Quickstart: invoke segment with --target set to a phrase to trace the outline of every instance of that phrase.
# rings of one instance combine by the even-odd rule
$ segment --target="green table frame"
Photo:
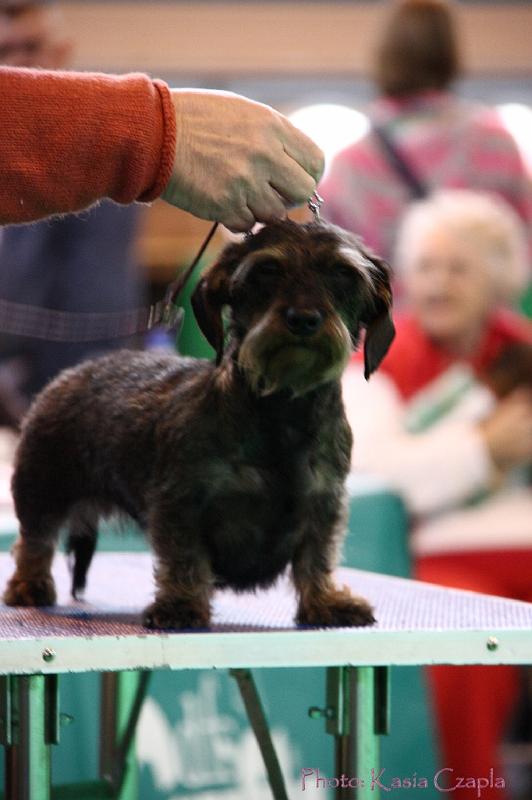
[[[532,664],[532,605],[356,570],[342,569],[337,580],[373,601],[379,624],[367,629],[301,629],[293,625],[294,599],[285,583],[270,591],[245,597],[222,593],[216,600],[212,630],[195,632],[145,632],[139,624],[139,613],[145,598],[133,598],[130,610],[108,606],[112,596],[83,606],[67,601],[52,609],[1,609],[0,628],[0,739],[6,754],[5,800],[39,800],[115,798],[131,800],[136,797],[134,762],[134,732],[152,669],[228,669],[237,682],[251,726],[257,738],[275,800],[285,800],[288,796],[251,670],[266,667],[322,667],[327,670],[326,696],[322,706],[311,705],[321,698],[309,698],[309,716],[323,718],[326,732],[335,738],[336,797],[378,799],[380,792],[370,776],[379,772],[379,737],[388,732],[390,711],[389,666],[397,664]],[[100,780],[89,784],[51,788],[51,747],[58,742],[61,723],[58,698],[60,674],[95,670],[103,674],[100,725]],[[120,574],[138,589],[139,575],[146,573],[145,592],[150,593],[148,555],[130,556],[130,562],[120,554]],[[103,576],[116,575],[117,566],[110,555],[102,555],[98,563]],[[0,576],[9,571],[8,556],[0,559]],[[64,596],[66,586],[63,575],[57,579]]]

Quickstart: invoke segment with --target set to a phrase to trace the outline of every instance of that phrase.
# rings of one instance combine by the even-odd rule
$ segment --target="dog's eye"
[[[248,261],[243,263],[234,274],[231,282],[232,292],[237,292],[252,284],[258,285],[265,290],[271,286],[273,288],[275,281],[281,273],[281,266],[273,259],[264,258],[263,260]]]
[[[355,280],[355,273],[352,267],[343,263],[339,263],[333,268],[334,274],[344,279]]]
[[[269,260],[261,262],[256,265],[256,274],[260,277],[272,277],[276,276],[280,274],[280,266],[277,262]]]
[[[264,291],[268,289],[272,289],[276,286],[281,275],[281,267],[279,263],[274,260],[257,261],[253,266],[250,275],[250,280],[263,287]]]
[[[329,268],[326,280],[326,285],[329,293],[338,307],[353,308],[353,304],[358,296],[361,282],[361,277],[351,265],[341,261],[336,263]]]
[[[327,277],[327,282],[331,290],[336,294],[340,294],[353,291],[356,287],[358,277],[356,271],[349,265],[342,262],[338,262],[329,269]]]

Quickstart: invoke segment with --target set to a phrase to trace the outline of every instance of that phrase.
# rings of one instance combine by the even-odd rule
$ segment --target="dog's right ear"
[[[191,304],[197,322],[203,334],[216,353],[216,365],[220,363],[223,355],[224,345],[224,329],[222,315],[223,308],[229,301],[229,279],[241,260],[243,248],[241,244],[233,244],[225,248],[219,260],[209,268],[199,281],[191,297]]]

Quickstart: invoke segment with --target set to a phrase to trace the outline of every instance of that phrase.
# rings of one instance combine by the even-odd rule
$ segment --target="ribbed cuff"
[[[172,174],[174,163],[176,143],[176,120],[174,107],[171,98],[169,87],[164,81],[156,79],[153,83],[158,92],[161,101],[163,121],[163,139],[159,167],[155,182],[136,199],[141,202],[150,202],[159,197],[168,183]]]

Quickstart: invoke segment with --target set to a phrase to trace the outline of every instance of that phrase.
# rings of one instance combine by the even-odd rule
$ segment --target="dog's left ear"
[[[367,380],[380,364],[387,352],[395,336],[395,329],[391,314],[392,300],[392,294],[390,280],[390,268],[386,262],[366,254],[375,269],[370,270],[373,286],[373,293],[363,321],[366,331],[364,346],[364,375]]]
[[[222,315],[222,310],[229,300],[228,286],[231,274],[239,264],[242,254],[242,244],[234,244],[226,247],[218,261],[209,268],[199,281],[191,297],[191,304],[197,322],[206,339],[216,352],[216,365],[220,363],[223,355],[224,343],[224,329]]]

